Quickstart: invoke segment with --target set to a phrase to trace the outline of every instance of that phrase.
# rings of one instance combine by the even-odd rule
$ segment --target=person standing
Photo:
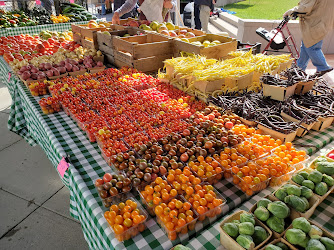
[[[195,4],[199,5],[199,14],[200,24],[203,31],[208,32],[208,26],[210,14],[211,10],[213,10],[215,2],[215,0],[195,0],[194,4],[197,5]],[[195,23],[196,21],[196,15],[195,17]]]
[[[333,70],[333,67],[328,65],[324,56],[322,49],[323,40],[329,31],[331,31],[334,27],[334,0],[301,0],[297,6],[285,12],[283,16],[285,17],[290,15],[295,12],[300,13],[304,13],[298,15],[300,19],[300,27],[302,35],[302,42],[300,52],[300,56],[297,61],[297,65],[304,71],[307,67],[307,66],[310,59],[317,70],[316,75],[321,76]]]
[[[120,20],[120,16],[122,16],[127,13],[131,11],[135,8],[137,1],[137,0],[126,0],[122,6],[116,10],[113,16],[112,21],[113,24],[119,24]],[[175,11],[175,7],[177,4],[176,0],[161,0],[162,2],[162,6],[165,12],[166,8],[169,11]],[[147,19],[143,12],[141,10],[139,17],[140,20],[147,20]],[[143,4],[145,0],[138,0],[139,6]],[[169,16],[167,15],[164,18]],[[153,20],[148,20],[151,21],[155,21]],[[161,11],[161,15],[162,17],[162,13]]]
[[[194,3],[194,15],[195,29],[200,30],[201,30],[202,26],[201,27],[200,14],[200,5],[195,2],[199,2],[199,0],[195,0]]]

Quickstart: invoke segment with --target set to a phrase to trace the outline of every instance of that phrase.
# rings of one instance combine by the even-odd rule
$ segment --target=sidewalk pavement
[[[32,147],[21,138],[7,129],[7,124],[11,100],[8,89],[0,82],[0,158],[1,160],[0,167],[0,249],[88,249],[88,245],[84,239],[80,223],[72,218],[69,213],[69,191],[61,182],[58,175],[43,151],[39,146]],[[331,72],[324,77],[334,86],[334,72]],[[334,66],[334,55],[326,56],[329,65]],[[308,73],[313,73],[312,65],[309,65]],[[326,146],[329,150],[330,145]]]

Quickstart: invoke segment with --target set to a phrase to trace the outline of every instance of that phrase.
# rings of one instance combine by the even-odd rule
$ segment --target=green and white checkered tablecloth
[[[33,26],[29,26],[12,28],[0,29],[0,37],[5,36],[11,36],[23,34],[29,34],[31,35],[38,34],[43,30],[55,31],[60,32],[66,31],[70,29],[71,29],[71,24],[84,24],[88,22],[86,21],[81,21],[79,22],[67,23],[49,24]]]
[[[0,79],[6,83],[13,98],[13,102],[9,119],[9,129],[21,135],[30,143],[38,143],[43,149],[52,163],[56,167],[62,156],[70,154],[72,164],[62,180],[70,191],[70,212],[73,217],[81,222],[84,235],[91,249],[122,249],[126,248],[133,249],[168,249],[180,242],[187,244],[195,249],[215,249],[219,244],[219,222],[210,221],[207,219],[201,223],[197,223],[195,229],[174,242],[170,241],[155,220],[150,215],[146,223],[147,229],[133,238],[123,243],[118,242],[114,237],[103,215],[105,209],[102,205],[94,186],[94,180],[101,176],[106,172],[111,172],[111,168],[105,162],[96,143],[90,143],[86,136],[71,119],[63,112],[44,116],[38,104],[39,99],[32,96],[22,82],[13,75],[8,82],[8,65],[0,58]],[[223,210],[223,215],[248,199],[245,194],[227,180],[223,180],[215,186],[227,200],[227,205]],[[325,135],[313,132],[308,139],[316,139],[316,144],[329,144],[334,138],[334,127],[325,130]],[[252,203],[271,192],[271,189],[266,189],[251,198]],[[325,206],[319,206],[317,212],[330,208],[333,198],[332,196],[324,202]],[[330,231],[330,226],[334,224],[334,219],[325,225]],[[305,139],[299,142],[306,144]],[[251,206],[245,203],[246,208]],[[311,154],[316,150],[311,149]],[[315,138],[319,134],[320,138]]]

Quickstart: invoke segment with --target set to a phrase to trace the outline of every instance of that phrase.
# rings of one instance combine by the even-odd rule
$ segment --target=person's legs
[[[301,69],[305,71],[307,67],[308,63],[310,59],[310,58],[305,48],[305,46],[303,42],[303,40],[301,45],[300,52],[300,56],[298,60],[297,59],[297,64]]]
[[[333,67],[330,67],[327,63],[324,55],[321,49],[322,47],[323,41],[321,41],[308,48],[305,47],[305,49],[312,62],[312,64],[316,67],[317,71],[318,72],[325,71],[330,69]]]
[[[194,4],[194,15],[195,29],[201,30],[200,12],[200,5],[196,4]]]
[[[104,2],[102,5],[102,9],[101,13],[102,15],[106,15],[106,7]]]
[[[210,7],[205,5],[200,5],[200,19],[202,27],[202,29],[203,31],[208,32],[208,25],[210,14]]]

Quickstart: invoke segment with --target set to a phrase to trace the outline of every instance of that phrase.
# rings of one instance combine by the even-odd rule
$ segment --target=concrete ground
[[[61,182],[58,175],[43,151],[39,146],[32,147],[22,138],[7,130],[7,124],[11,99],[7,88],[0,81],[0,167],[0,249],[89,249],[83,235],[79,222],[71,218],[69,211],[69,191]],[[334,71],[324,76],[334,87]],[[329,65],[334,66],[334,55],[326,56]],[[312,73],[315,71],[310,63],[308,72]]]

